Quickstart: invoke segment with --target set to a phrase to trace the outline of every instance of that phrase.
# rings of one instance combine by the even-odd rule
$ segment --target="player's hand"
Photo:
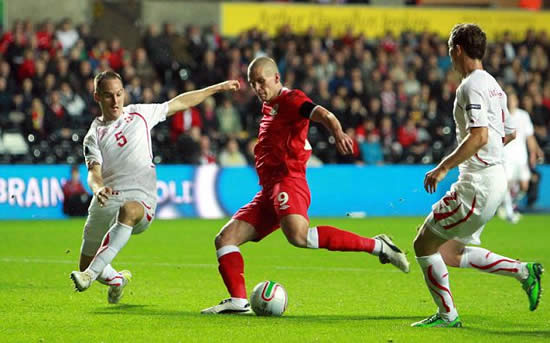
[[[448,171],[449,170],[441,166],[439,166],[429,171],[425,174],[424,185],[425,190],[429,193],[434,193],[437,189],[437,184],[447,175]]]
[[[346,134],[342,132],[341,134],[337,135],[335,135],[336,146],[339,153],[344,155],[348,155],[353,153],[353,140]]]
[[[240,82],[237,80],[230,80],[220,83],[220,87],[222,91],[235,91],[239,89],[240,89]]]
[[[537,163],[540,164],[544,163],[544,153],[540,147],[536,147],[538,148],[534,151],[536,152],[529,155],[529,160],[530,166],[531,168],[535,168]]]
[[[113,193],[113,189],[107,186],[105,186],[100,188],[96,191],[94,195],[95,195],[99,203],[100,207],[103,207],[106,203],[109,198]]]

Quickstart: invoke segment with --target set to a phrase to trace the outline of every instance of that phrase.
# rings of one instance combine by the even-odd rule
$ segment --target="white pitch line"
[[[350,272],[364,272],[369,270],[369,268],[337,267],[300,266],[273,266],[273,268],[281,270],[295,270],[300,271],[304,270],[311,271]],[[37,258],[2,257],[0,259],[0,263],[17,263],[40,264],[59,264],[76,265],[79,263],[75,260],[45,259]],[[160,267],[181,268],[218,268],[217,264],[202,264],[157,262],[147,262],[125,261],[116,261],[121,264],[140,265]],[[394,268],[388,268],[383,270],[379,270],[376,272],[389,272],[402,273]]]

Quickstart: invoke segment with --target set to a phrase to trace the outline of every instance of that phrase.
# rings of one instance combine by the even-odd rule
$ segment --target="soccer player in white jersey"
[[[124,89],[121,77],[113,71],[104,71],[94,78],[94,98],[101,108],[101,116],[94,120],[84,140],[84,155],[88,170],[88,183],[94,195],[84,229],[80,260],[80,271],[73,271],[70,276],[77,290],[81,292],[89,288],[95,279],[108,286],[108,303],[119,303],[124,288],[131,278],[131,273],[127,271],[118,272],[111,266],[111,262],[128,241],[131,235],[141,233],[149,227],[154,218],[157,198],[156,193],[156,171],[153,163],[150,132],[153,127],[175,113],[196,105],[217,92],[235,90],[239,89],[239,82],[234,80],[227,81],[195,91],[183,93],[162,104],[135,104],[124,107]]]
[[[529,113],[518,107],[518,99],[516,93],[508,93],[508,104],[510,112],[510,120],[516,131],[516,138],[511,142],[505,146],[504,151],[505,167],[509,190],[505,193],[505,197],[498,215],[514,224],[518,222],[520,218],[520,214],[514,210],[514,204],[519,201],[528,189],[531,175],[530,168],[534,168],[538,160],[543,158],[544,154],[540,148],[534,135],[534,128]]]
[[[448,43],[452,63],[463,79],[457,90],[453,113],[457,132],[458,147],[425,175],[424,186],[428,193],[436,192],[438,184],[452,168],[459,166],[459,178],[441,200],[434,204],[430,213],[421,227],[414,243],[414,249],[427,286],[438,308],[438,313],[411,325],[417,327],[458,327],[462,326],[451,292],[447,267],[474,268],[484,272],[514,277],[520,281],[529,299],[530,310],[536,310],[541,292],[540,277],[544,268],[538,263],[523,263],[511,258],[501,256],[480,247],[465,246],[468,244],[480,245],[480,236],[485,224],[493,217],[504,196],[507,188],[506,176],[503,165],[503,146],[514,138],[514,130],[509,125],[507,119],[509,115],[506,104],[506,96],[494,78],[484,70],[481,61],[486,49],[486,36],[479,26],[472,24],[458,24],[452,29]]]

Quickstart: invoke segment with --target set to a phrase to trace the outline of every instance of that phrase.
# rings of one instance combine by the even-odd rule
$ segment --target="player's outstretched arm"
[[[320,123],[328,129],[335,138],[336,142],[336,145],[338,152],[345,155],[353,153],[353,141],[348,135],[343,132],[341,125],[339,121],[334,114],[329,111],[320,105],[316,106],[311,115],[310,119],[316,122]]]
[[[234,91],[239,89],[240,85],[239,81],[235,80],[231,80],[223,82],[214,85],[197,90],[183,93],[175,97],[168,101],[168,116],[169,116],[179,111],[182,111],[199,104],[203,101],[208,97],[222,91]]]
[[[462,142],[452,153],[442,160],[438,166],[426,173],[424,181],[424,186],[427,192],[432,193],[436,191],[437,185],[446,175],[449,171],[475,154],[488,142],[488,127],[475,127],[470,129],[470,132]]]

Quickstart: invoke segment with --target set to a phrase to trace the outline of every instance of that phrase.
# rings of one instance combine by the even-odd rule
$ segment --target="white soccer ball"
[[[263,281],[255,286],[251,294],[250,299],[251,307],[257,316],[281,316],[287,308],[288,300],[287,292],[281,284],[273,281]]]

